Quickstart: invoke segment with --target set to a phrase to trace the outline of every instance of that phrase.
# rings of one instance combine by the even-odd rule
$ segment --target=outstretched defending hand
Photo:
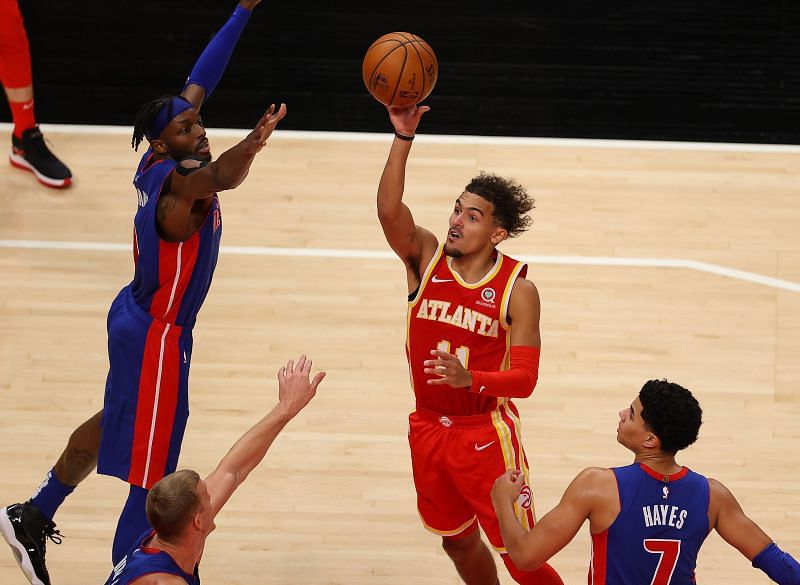
[[[509,502],[516,502],[519,497],[522,488],[525,484],[525,479],[522,473],[518,470],[507,470],[504,474],[497,478],[491,490],[491,500],[497,505]]]
[[[472,374],[464,367],[456,356],[437,349],[430,351],[432,355],[437,356],[437,359],[425,360],[422,365],[426,366],[424,373],[440,376],[441,378],[428,380],[427,383],[431,385],[440,385],[447,384],[454,388],[469,387],[472,385]]]
[[[327,373],[323,371],[316,374],[313,380],[309,383],[309,376],[313,362],[302,355],[295,366],[293,359],[278,371],[279,389],[279,403],[285,410],[286,415],[291,418],[297,415],[310,401],[315,396],[317,387]]]
[[[271,105],[248,136],[244,140],[245,146],[249,154],[256,154],[265,146],[268,139],[277,125],[286,115],[286,105],[282,103],[276,113],[274,104]]]
[[[415,136],[417,127],[423,114],[431,110],[429,106],[414,106],[403,108],[391,107],[387,106],[391,123],[394,127],[396,132],[405,136]]]

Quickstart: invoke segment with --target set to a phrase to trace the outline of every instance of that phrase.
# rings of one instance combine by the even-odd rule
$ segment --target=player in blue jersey
[[[109,368],[103,410],[86,421],[72,435],[60,458],[30,501],[0,509],[0,530],[32,585],[50,585],[45,559],[45,539],[61,542],[52,518],[59,506],[96,465],[100,473],[116,476],[131,484],[129,495],[119,520],[111,556],[115,565],[148,525],[145,509],[146,493],[160,478],[175,470],[188,415],[188,379],[192,350],[192,327],[210,286],[217,259],[223,222],[217,192],[235,188],[244,180],[255,157],[287,111],[285,105],[269,108],[246,138],[213,161],[199,111],[216,86],[258,0],[241,0],[229,20],[217,33],[200,56],[179,95],[161,97],[145,104],[135,118],[132,146],[136,149],[145,139],[149,143],[133,178],[139,204],[134,219],[133,247],[135,268],[133,281],[123,288],[111,306],[108,317]]]
[[[214,518],[237,488],[263,459],[272,442],[288,422],[305,407],[314,396],[318,385],[326,374],[320,371],[310,382],[311,361],[301,356],[296,365],[291,361],[278,371],[279,389],[279,402],[271,411],[237,441],[211,474],[202,480],[195,471],[181,470],[166,476],[154,485],[147,496],[147,513],[153,528],[140,536],[115,567],[105,585],[156,585],[169,583],[199,585],[198,566],[208,536],[215,528]]]
[[[534,569],[565,547],[588,518],[593,545],[589,579],[590,585],[687,585],[696,583],[694,572],[699,549],[712,528],[774,581],[783,585],[800,585],[800,565],[789,554],[782,552],[764,531],[746,516],[730,491],[719,481],[702,476],[678,464],[675,454],[695,442],[701,423],[702,412],[697,401],[687,389],[668,381],[651,380],[645,384],[630,407],[620,411],[617,440],[635,454],[634,464],[618,468],[589,468],[580,473],[568,487],[559,504],[527,532],[516,519],[515,510],[523,483],[519,471],[510,470],[496,480],[491,493],[506,548],[517,567]]]

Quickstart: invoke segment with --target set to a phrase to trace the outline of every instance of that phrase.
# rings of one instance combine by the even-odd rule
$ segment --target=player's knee
[[[66,464],[72,468],[83,470],[85,468],[93,468],[97,462],[98,452],[95,450],[92,451],[81,448],[73,447],[68,447],[66,451]]]
[[[99,444],[102,433],[101,420],[102,422],[102,410],[88,419],[73,431],[69,438],[68,445],[73,448],[96,452],[99,448]]]
[[[468,557],[474,554],[477,548],[481,546],[480,539],[477,532],[474,532],[469,535],[461,538],[448,538],[446,537],[442,539],[442,546],[444,550],[451,559],[455,561]]]

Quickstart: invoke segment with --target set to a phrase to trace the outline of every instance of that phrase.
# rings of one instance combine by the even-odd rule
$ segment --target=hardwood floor
[[[625,145],[612,147],[565,141],[450,141],[422,136],[411,153],[405,197],[418,223],[443,235],[452,203],[479,168],[515,177],[537,197],[533,231],[500,247],[508,254],[531,258],[529,276],[541,291],[543,350],[539,385],[531,398],[519,402],[539,516],[552,508],[573,476],[586,466],[626,465],[632,457],[614,441],[618,410],[627,406],[647,379],[666,377],[691,388],[702,404],[705,420],[699,441],[678,460],[728,485],[749,515],[787,551],[800,555],[800,490],[794,477],[800,461],[800,236],[800,151]],[[224,214],[223,254],[196,328],[190,398],[191,415],[180,463],[207,475],[232,443],[277,400],[276,369],[305,351],[328,375],[313,403],[281,434],[266,458],[220,514],[201,566],[204,582],[234,584],[455,584],[459,581],[438,540],[423,529],[417,516],[406,438],[406,417],[413,403],[404,354],[405,280],[401,263],[389,253],[375,215],[375,193],[391,137],[276,134],[240,189],[221,195]],[[42,188],[25,172],[0,164],[0,415],[0,504],[28,499],[56,459],[72,429],[101,407],[106,370],[105,317],[115,293],[132,278],[131,223],[137,200],[130,182],[137,160],[124,133],[54,128],[46,134],[77,177],[72,189],[61,192]],[[110,571],[110,541],[128,487],[116,479],[91,475],[55,516],[65,543],[48,547],[48,564],[54,585],[102,583]],[[769,581],[714,533],[699,556],[698,582],[746,585]],[[568,584],[585,582],[589,558],[588,527],[551,562]],[[25,583],[10,553],[0,551],[0,584]],[[230,132],[210,132],[216,155],[235,142]],[[763,285],[752,274],[776,279]],[[501,567],[501,584],[513,583]]]

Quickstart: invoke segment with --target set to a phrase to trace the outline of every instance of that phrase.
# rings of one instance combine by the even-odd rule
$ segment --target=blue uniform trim
[[[761,570],[772,580],[780,585],[800,585],[800,564],[790,555],[782,550],[773,542],[758,554],[752,561],[752,566]]]
[[[197,566],[192,574],[185,573],[168,553],[159,550],[149,549],[145,545],[154,535],[152,528],[140,536],[124,558],[116,564],[105,585],[126,585],[146,575],[161,573],[176,575],[181,578],[189,585],[200,585],[199,571]]]

